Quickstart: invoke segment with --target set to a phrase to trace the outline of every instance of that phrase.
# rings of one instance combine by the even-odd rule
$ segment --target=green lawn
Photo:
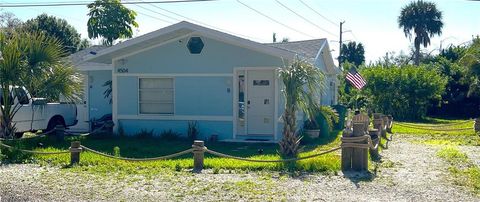
[[[473,163],[468,157],[465,153],[460,152],[457,148],[453,147],[445,147],[438,152],[436,155],[448,162],[450,165],[448,170],[452,174],[454,183],[461,186],[464,186],[472,190],[475,194],[480,194],[480,168]]]
[[[401,134],[405,134],[417,136],[422,138],[418,142],[431,145],[471,145],[476,146],[480,145],[480,139],[478,135],[474,133],[473,124],[473,120],[455,120],[447,119],[431,118],[427,118],[420,122],[394,122],[392,130],[393,133]],[[469,130],[462,130],[467,129]]]
[[[155,157],[170,154],[191,148],[192,141],[184,140],[168,140],[160,138],[145,138],[116,136],[112,137],[68,137],[63,141],[58,141],[50,137],[35,138],[12,141],[6,141],[7,144],[14,145],[19,148],[40,151],[53,151],[68,150],[71,141],[80,140],[81,144],[90,148],[109,154],[114,154],[114,147],[120,148],[120,157],[141,158]],[[108,173],[112,171],[117,171],[124,174],[134,173],[145,174],[154,174],[160,170],[155,168],[169,168],[177,170],[187,169],[191,169],[193,165],[192,155],[188,154],[171,160],[165,160],[149,162],[129,162],[107,158],[88,152],[81,153],[81,161],[79,165],[69,169],[77,169],[88,171]],[[339,151],[314,158],[303,160],[293,164],[285,165],[281,163],[254,163],[206,155],[205,168],[213,168],[216,170],[240,170],[244,171],[253,170],[272,170],[276,171],[288,169],[293,167],[300,171],[333,172],[340,170],[340,156]],[[277,151],[279,145],[264,143],[237,143],[205,142],[206,146],[210,149],[231,155],[255,159],[281,159]],[[3,149],[3,153],[7,155],[7,160],[25,162],[25,161],[37,163],[43,165],[48,165],[68,167],[70,157],[69,154],[59,155],[27,155],[17,152]],[[336,147],[340,145],[340,131],[334,131],[328,136],[312,140],[305,140],[303,151],[299,156],[304,156],[309,155]],[[263,154],[259,154],[259,149],[263,150]],[[43,147],[38,145],[43,144]]]

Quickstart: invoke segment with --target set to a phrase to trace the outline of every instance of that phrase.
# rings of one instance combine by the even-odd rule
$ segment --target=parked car
[[[18,111],[13,118],[13,122],[16,128],[17,136],[23,134],[23,132],[40,130],[47,131],[54,129],[56,125],[62,125],[65,127],[73,126],[78,122],[77,117],[77,109],[75,104],[67,103],[48,103],[45,98],[32,98],[28,91],[23,87],[11,87],[10,94],[11,99],[13,105],[18,103],[20,107]],[[4,105],[2,96],[0,92],[0,101],[2,106]],[[32,115],[33,117],[33,123],[32,120]]]

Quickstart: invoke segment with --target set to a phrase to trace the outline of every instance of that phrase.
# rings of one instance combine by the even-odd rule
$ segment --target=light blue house
[[[88,96],[85,107],[89,113],[87,119],[98,118],[103,113],[112,112],[116,132],[121,128],[125,133],[133,135],[144,129],[153,130],[157,134],[169,129],[186,135],[188,122],[197,121],[203,139],[207,139],[214,135],[220,140],[231,141],[241,141],[256,140],[277,141],[281,139],[282,125],[281,117],[284,107],[283,99],[281,94],[282,84],[277,75],[278,70],[290,61],[297,55],[306,59],[322,70],[327,77],[329,90],[321,99],[322,104],[336,104],[339,69],[334,65],[327,40],[323,39],[283,43],[263,44],[255,42],[187,22],[181,22],[101,50],[88,52],[77,67],[88,76],[86,88]],[[112,105],[108,103],[109,98],[104,98],[103,92],[107,88],[101,84],[110,79],[112,80]]]

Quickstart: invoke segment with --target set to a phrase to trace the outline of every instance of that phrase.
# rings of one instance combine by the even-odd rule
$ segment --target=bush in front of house
[[[432,104],[441,100],[441,96],[444,92],[447,81],[433,66],[421,65],[420,66],[406,65],[398,67],[391,67],[387,68],[378,65],[361,69],[361,73],[367,82],[366,87],[360,92],[366,97],[369,108],[375,112],[380,112],[386,114],[390,114],[397,119],[404,120],[417,120],[422,118],[426,115],[428,107]]]

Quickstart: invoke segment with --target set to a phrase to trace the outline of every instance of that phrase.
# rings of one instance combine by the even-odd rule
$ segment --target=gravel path
[[[463,188],[454,185],[450,182],[446,164],[434,154],[439,148],[410,143],[410,137],[403,136],[395,138],[387,150],[382,150],[383,162],[373,176],[354,174],[325,175],[317,174],[311,174],[294,177],[272,172],[264,172],[225,174],[213,174],[209,171],[196,175],[186,172],[175,172],[166,170],[164,174],[148,178],[144,176],[98,176],[86,173],[73,173],[63,169],[25,164],[6,165],[0,167],[0,201],[140,201],[277,201],[281,200],[294,201],[432,201],[480,201],[479,197],[470,193]],[[480,156],[473,155],[469,158],[478,162]],[[473,146],[472,150],[480,150]]]

